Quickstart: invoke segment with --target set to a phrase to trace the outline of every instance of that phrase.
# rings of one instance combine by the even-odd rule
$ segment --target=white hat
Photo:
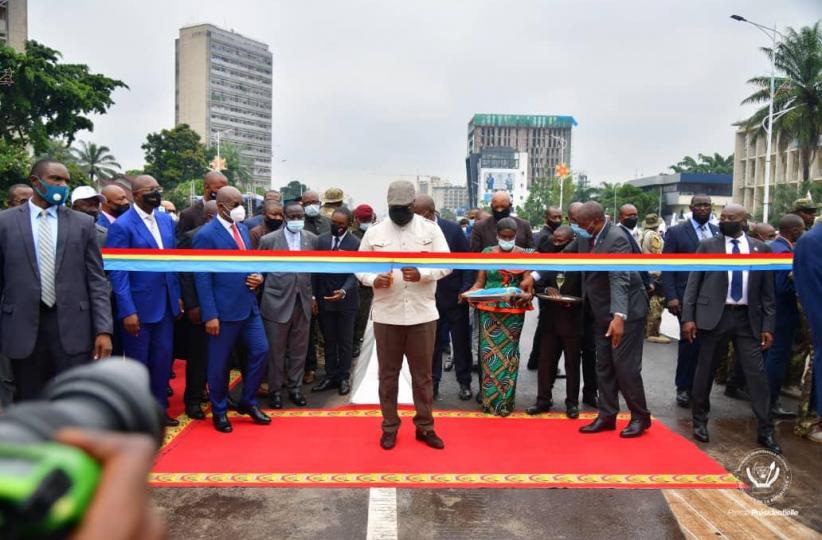
[[[76,201],[94,198],[98,198],[101,202],[105,202],[106,200],[105,196],[101,195],[91,186],[84,185],[76,187],[71,193],[70,198],[70,204],[72,204]]]

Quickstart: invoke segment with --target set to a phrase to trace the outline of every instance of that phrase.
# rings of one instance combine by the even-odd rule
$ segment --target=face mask
[[[392,222],[401,227],[406,225],[412,221],[414,214],[409,207],[399,206],[394,206],[389,208],[389,216]]]
[[[557,229],[561,224],[561,221],[549,221],[548,220],[547,225],[552,231]]]
[[[99,212],[97,211],[82,211],[82,213],[84,213],[90,216],[96,221],[99,216]]]
[[[566,243],[560,245],[552,244],[553,248],[553,252],[556,253],[562,252],[568,245],[570,242]]]
[[[511,212],[510,208],[507,208],[501,211],[493,210],[492,209],[492,214],[496,222],[497,221],[509,217]]]
[[[212,200],[216,200],[217,198],[217,192],[215,191],[213,191],[209,193],[209,199]]]
[[[246,216],[246,208],[242,205],[238,205],[232,209],[229,213],[229,217],[231,218],[233,222],[241,222],[245,220]]]
[[[572,223],[570,227],[575,234],[577,236],[581,238],[586,239],[590,238],[591,236],[587,231],[581,228],[578,224],[574,223]]]
[[[304,207],[305,214],[306,216],[311,217],[315,217],[319,215],[320,211],[320,205],[318,204],[310,204],[310,205]]]
[[[51,206],[56,206],[63,205],[65,202],[69,192],[68,186],[58,186],[49,184],[42,180],[40,180],[40,186],[35,188],[35,191]],[[42,190],[44,186],[46,190]]]
[[[265,218],[265,222],[268,229],[274,231],[274,230],[278,230],[282,225],[283,221],[282,219],[275,219]]]
[[[178,216],[175,211],[175,213],[171,213],[169,214],[173,221],[176,222],[179,220]]]
[[[710,216],[709,215],[703,216],[698,216],[694,214],[692,217],[694,221],[701,225],[703,225],[708,222]]]
[[[724,222],[720,222],[719,225],[720,232],[725,236],[734,237],[738,236],[742,231],[742,222],[737,222],[726,221]]]
[[[468,232],[467,231],[467,226],[462,226],[461,228],[464,233]]]
[[[286,221],[286,227],[290,232],[295,233],[301,231],[304,227],[304,219],[298,220],[292,220]]]
[[[622,222],[623,226],[629,229],[634,229],[636,226],[638,222],[638,218],[637,217],[633,217],[631,218],[627,218]]]
[[[342,226],[338,226],[332,225],[331,229],[332,235],[336,237],[340,237],[344,235],[347,229],[346,227]]]
[[[372,223],[360,223],[359,226],[360,230],[365,231],[368,229],[371,224]]]
[[[469,226],[473,226],[475,222],[475,219],[469,219]]]
[[[498,238],[498,244],[501,250],[507,252],[511,251],[514,249],[515,245],[515,240],[503,240]]]
[[[123,203],[125,204],[110,207],[111,213],[114,217],[119,217],[131,208],[129,203]]]
[[[159,208],[161,203],[162,197],[161,192],[157,191],[151,191],[144,194],[142,199],[144,204],[152,208]]]

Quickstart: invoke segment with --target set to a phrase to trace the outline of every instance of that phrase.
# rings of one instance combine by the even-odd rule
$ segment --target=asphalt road
[[[396,489],[396,526],[398,539],[433,538],[453,539],[510,538],[682,538],[676,521],[660,490],[563,489]],[[246,540],[278,538],[313,539],[317,538],[362,539],[368,535],[369,489],[181,488],[155,489],[154,501],[167,515],[172,538],[201,538]],[[787,495],[774,506],[798,510],[800,522],[822,532],[822,511],[818,503],[822,490],[818,479],[822,478],[822,446],[794,437],[791,422],[779,422],[778,437],[793,473],[793,483]],[[755,449],[755,422],[748,403],[724,397],[721,387],[715,387],[711,402],[711,443],[700,447],[731,471],[735,469],[745,452]],[[675,407],[673,377],[676,361],[676,343],[661,345],[645,343],[643,374],[649,406],[655,417],[673,430],[690,437],[690,411]],[[522,363],[517,392],[517,410],[524,409],[536,400],[536,373],[525,368],[536,321],[532,312],[527,319],[522,341]],[[475,409],[476,403],[457,399],[457,385],[452,371],[442,378],[441,397],[434,406],[444,409]],[[346,401],[331,391],[320,396],[308,393],[309,407],[340,406]],[[796,406],[791,400],[784,400],[785,406]]]

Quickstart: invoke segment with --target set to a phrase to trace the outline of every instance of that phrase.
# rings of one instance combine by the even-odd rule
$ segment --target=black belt
[[[742,304],[726,304],[725,307],[726,309],[739,310],[746,310],[748,309],[748,305]]]

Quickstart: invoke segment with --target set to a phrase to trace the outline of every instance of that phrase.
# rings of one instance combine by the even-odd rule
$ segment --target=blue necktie
[[[743,293],[743,271],[732,271],[731,288],[731,298],[737,302],[742,299]],[[735,254],[739,254],[740,252],[738,239],[732,239],[731,242],[733,244],[732,253]]]

